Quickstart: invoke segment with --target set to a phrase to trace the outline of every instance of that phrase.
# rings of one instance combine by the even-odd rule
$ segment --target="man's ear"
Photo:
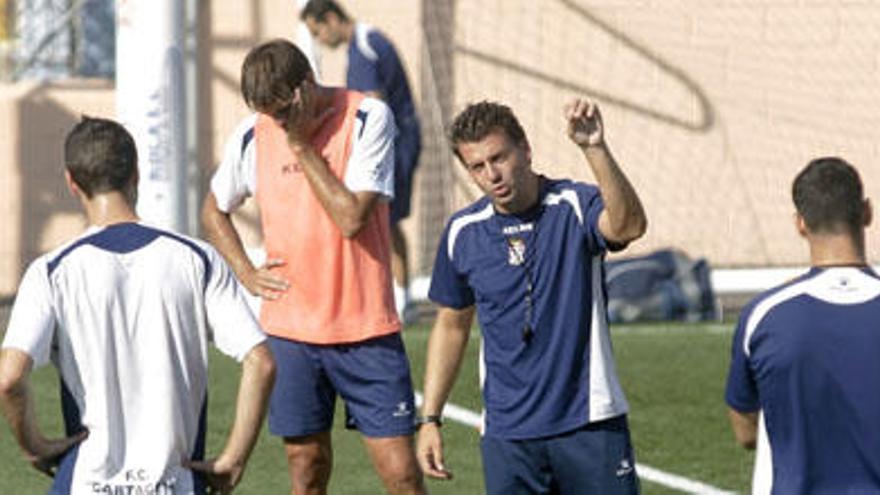
[[[135,207],[138,198],[139,176],[139,167],[136,166],[129,181],[125,194],[132,207]]]
[[[863,217],[862,224],[863,222],[863,227],[867,228],[871,223],[873,219],[873,210],[871,202],[869,198],[866,198],[863,203]]]
[[[800,214],[796,212],[794,216],[795,225],[798,232],[802,237],[807,238],[808,236],[808,229],[806,223],[804,219]]]
[[[70,174],[69,170],[65,169],[64,172],[65,182],[67,187],[69,191],[75,198],[79,198],[82,193],[81,189],[79,187],[75,182]]]
[[[528,140],[523,138],[522,142],[517,144],[523,151],[526,157],[529,164],[533,163],[532,162],[532,151]]]

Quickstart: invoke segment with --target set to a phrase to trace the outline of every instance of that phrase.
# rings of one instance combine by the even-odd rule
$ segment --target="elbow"
[[[643,237],[647,231],[647,218],[642,214],[633,216],[621,232],[621,236],[626,243],[629,243]]]
[[[737,412],[731,409],[729,412],[729,417],[736,442],[745,449],[752,450],[756,448],[758,431],[758,412],[744,413]]]
[[[274,385],[276,377],[276,364],[272,358],[260,363],[257,371],[260,381],[262,382],[271,389]]]
[[[632,218],[619,228],[615,230],[609,238],[610,240],[619,245],[625,246],[638,239],[644,236],[647,231],[647,220],[643,215],[639,215]]]
[[[0,400],[5,401],[14,396],[20,393],[22,382],[22,378],[17,376],[2,375],[4,376],[0,376]]]
[[[275,362],[271,352],[261,352],[257,357],[254,364],[254,371],[261,381],[270,385],[274,384],[277,371]]]
[[[756,435],[752,434],[753,435],[738,433],[734,436],[736,437],[736,442],[743,448],[747,450],[755,450],[757,442]]]
[[[245,357],[243,364],[246,373],[259,383],[264,384],[270,387],[274,384],[276,373],[276,364],[272,353],[267,344],[263,343],[253,348]]]
[[[634,229],[634,236],[633,240],[643,237],[647,232],[648,227],[648,223],[647,219],[644,215],[640,215],[636,223],[636,227]]]
[[[200,218],[201,226],[203,230],[207,231],[210,224],[211,214],[207,200],[203,205],[200,214]]]
[[[212,232],[212,228],[216,220],[216,216],[219,210],[217,209],[216,201],[211,193],[205,199],[201,208],[200,217],[202,229],[207,233]]]

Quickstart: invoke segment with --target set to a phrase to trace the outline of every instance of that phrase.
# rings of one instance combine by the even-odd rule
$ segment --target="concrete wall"
[[[510,102],[531,136],[537,168],[554,175],[566,175],[591,180],[589,171],[564,135],[560,115],[563,102],[579,93],[596,99],[602,107],[610,145],[643,198],[651,221],[648,236],[633,246],[633,253],[671,245],[710,259],[715,265],[742,266],[806,264],[808,252],[793,228],[789,183],[809,159],[821,155],[841,155],[860,168],[870,197],[880,198],[880,171],[877,128],[880,121],[880,30],[880,2],[864,0],[550,0],[531,2],[457,0],[455,17],[455,104],[486,98]],[[880,262],[880,239],[876,222],[869,232],[870,258]]]
[[[806,263],[807,250],[792,228],[789,189],[792,177],[814,155],[842,154],[860,168],[870,197],[880,198],[880,125],[880,3],[869,0],[438,0],[411,1],[375,0],[368,2],[346,2],[353,16],[381,28],[396,42],[425,115],[428,145],[418,177],[413,216],[404,225],[411,237],[414,268],[426,272],[443,217],[476,194],[443,147],[442,124],[467,102],[485,98],[508,102],[516,111],[530,136],[537,169],[549,175],[591,180],[589,171],[563,133],[560,108],[567,99],[581,93],[597,100],[602,108],[612,149],[644,199],[651,221],[648,237],[633,247],[635,253],[671,246],[708,259],[716,266],[774,266]],[[84,224],[60,179],[61,138],[81,112],[113,116],[113,90],[107,82],[73,81],[64,84],[0,86],[0,215],[0,295],[14,292],[25,263],[79,231]],[[296,1],[280,0],[237,2],[214,0],[201,3],[199,121],[201,177],[196,181],[202,191],[221,153],[226,136],[248,111],[237,92],[241,59],[252,45],[277,36],[292,37],[297,23]],[[345,64],[344,52],[324,52],[322,75],[327,83],[341,83]],[[236,219],[251,246],[259,243],[257,212],[249,206]],[[880,263],[880,238],[876,224],[869,232],[870,259]]]
[[[80,114],[112,115],[114,106],[113,93],[109,83],[100,81],[70,81],[62,84],[40,85],[25,83],[4,87],[0,93],[0,169],[0,211],[3,219],[0,223],[0,295],[14,293],[25,265],[43,252],[80,233],[86,224],[76,203],[65,187],[63,177],[62,144],[67,131],[78,121]]]

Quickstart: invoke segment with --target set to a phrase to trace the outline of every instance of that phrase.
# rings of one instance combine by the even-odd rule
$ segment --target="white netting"
[[[610,147],[641,195],[649,215],[650,231],[629,253],[672,246],[709,259],[715,266],[780,266],[806,263],[808,251],[793,229],[789,183],[810,158],[822,155],[841,155],[860,168],[869,196],[880,196],[880,172],[876,131],[880,122],[880,92],[878,88],[880,32],[874,28],[880,20],[880,3],[819,1],[803,5],[781,0],[761,2],[680,0],[664,2],[644,0],[444,0],[423,2],[424,51],[422,77],[422,102],[427,142],[422,173],[420,272],[429,268],[442,219],[479,194],[445,148],[440,133],[465,103],[489,98],[511,105],[528,133],[538,170],[551,176],[593,181],[587,165],[564,135],[561,106],[576,94],[594,98],[602,107]],[[880,261],[880,242],[872,241],[869,230],[870,259]]]

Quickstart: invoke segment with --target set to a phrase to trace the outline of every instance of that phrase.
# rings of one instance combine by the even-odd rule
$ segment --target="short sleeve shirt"
[[[79,445],[73,470],[56,476],[56,487],[91,492],[93,487],[124,490],[131,480],[125,480],[124,472],[134,470],[142,473],[142,483],[186,490],[193,482],[191,473],[181,465],[182,460],[200,458],[204,439],[204,407],[207,395],[207,347],[210,339],[225,354],[240,360],[265,337],[245,301],[242,289],[228,267],[212,247],[201,241],[135,223],[124,223],[101,228],[93,227],[82,237],[35,260],[28,268],[18,292],[2,347],[13,348],[30,355],[38,367],[52,361],[58,368],[62,383],[62,406],[68,435],[85,426],[91,435]]]
[[[731,363],[726,390],[726,401],[731,408],[744,413],[762,410],[772,455],[774,493],[871,493],[880,491],[880,433],[876,427],[880,412],[880,399],[875,392],[880,373],[880,279],[871,270],[851,267],[814,268],[791,282],[759,296],[743,310],[734,334]]]
[[[343,181],[346,187],[353,192],[375,192],[380,194],[384,200],[389,201],[394,197],[394,138],[396,131],[394,118],[386,104],[374,98],[363,98],[359,108],[368,118],[358,121],[353,129],[352,151]],[[218,209],[225,212],[234,211],[246,198],[256,194],[256,154],[255,129],[257,114],[252,114],[240,122],[226,143],[221,161],[211,181],[211,189],[217,200]]]
[[[624,414],[628,408],[615,372],[606,315],[602,261],[607,247],[598,227],[598,218],[604,207],[597,187],[565,180],[543,180],[540,205],[520,215],[500,215],[486,197],[455,214],[446,226],[436,256],[429,294],[431,300],[445,307],[464,308],[475,304],[482,335],[483,393],[486,412],[485,434],[513,440],[535,438],[567,432],[591,422]],[[527,324],[533,336],[524,337]]]

